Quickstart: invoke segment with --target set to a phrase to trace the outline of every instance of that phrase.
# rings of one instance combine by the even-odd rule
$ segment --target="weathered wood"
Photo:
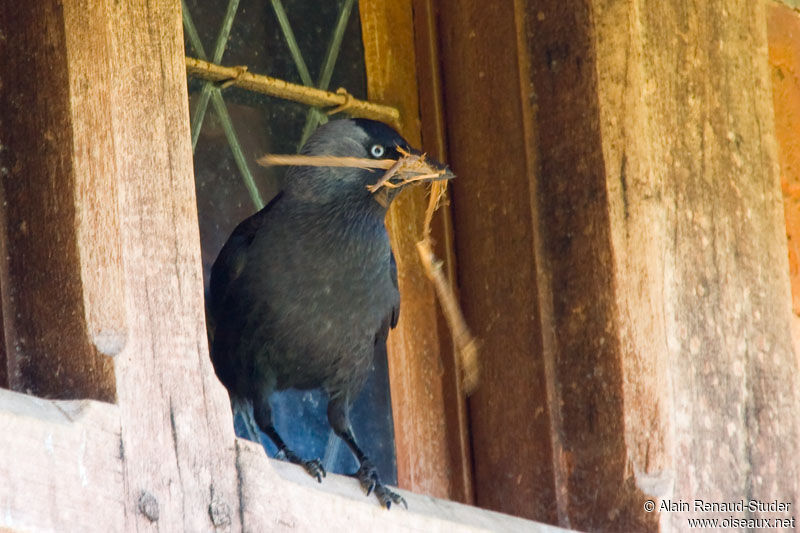
[[[4,35],[15,37],[4,39],[0,65],[3,76],[3,89],[0,93],[3,217],[4,247],[11,252],[3,256],[3,308],[9,384],[14,389],[57,398],[90,398],[114,400],[115,391],[112,362],[106,355],[118,353],[125,341],[124,305],[122,295],[117,218],[111,210],[116,202],[113,181],[113,153],[107,127],[108,59],[108,30],[96,19],[71,20],[59,2],[38,2],[33,6],[5,2],[0,10],[0,28]]]
[[[160,531],[209,531],[216,527],[238,529],[238,500],[232,419],[227,395],[215,376],[209,360],[205,328],[200,250],[190,138],[180,2],[149,2],[106,3],[112,37],[114,83],[111,92],[111,118],[120,200],[120,230],[130,337],[125,349],[115,360],[125,459],[127,529],[150,528],[150,519],[139,510],[138,500],[144,491],[158,503]],[[210,508],[217,509],[217,524],[213,523]]]
[[[466,315],[485,343],[482,387],[470,402],[477,503],[582,529],[651,530],[663,525],[686,527],[682,513],[646,514],[642,505],[646,498],[797,500],[798,364],[791,349],[786,252],[779,198],[762,3],[574,0],[516,4],[513,19],[507,6],[475,2],[444,3],[440,12],[450,160],[460,179],[453,187],[459,278]],[[516,423],[533,419],[536,430]],[[498,472],[518,472],[520,477],[494,475]]]
[[[444,1],[439,5],[443,85],[447,110],[448,158],[458,178],[452,185],[453,208],[460,294],[467,321],[481,341],[481,384],[469,401],[470,425],[474,459],[475,495],[477,505],[555,523],[556,504],[550,435],[551,425],[537,310],[537,284],[529,190],[529,159],[536,159],[525,143],[523,107],[529,103],[529,88],[520,84],[514,11],[507,3]]]
[[[207,353],[198,231],[192,167],[180,2],[86,2],[41,2],[34,5],[3,5],[3,34],[14,35],[12,53],[3,55],[4,80],[15,79],[3,92],[3,131],[10,172],[4,176],[9,282],[4,279],[4,299],[13,305],[3,311],[10,348],[21,348],[10,360],[20,370],[11,377],[12,386],[48,395],[114,398],[114,376],[122,431],[113,453],[123,456],[124,493],[109,485],[107,489],[123,504],[126,531],[148,527],[158,514],[158,528],[169,531],[236,528],[238,518],[233,426],[227,396],[214,375]],[[57,485],[65,506],[92,495]],[[111,360],[97,353],[120,351],[111,374]],[[103,357],[100,370],[81,358]]]
[[[709,500],[748,498],[797,502],[799,494],[798,365],[791,346],[788,268],[768,70],[764,4],[760,2],[648,2],[644,5],[592,2],[596,34],[600,116],[618,296],[617,305],[622,345],[628,470],[636,485],[649,495],[687,499],[701,494]],[[686,513],[663,514],[664,523],[683,528]]]
[[[768,8],[769,63],[771,70],[773,103],[777,138],[779,145],[779,157],[780,171],[786,227],[793,310],[792,322],[795,354],[800,358],[800,143],[797,132],[800,127],[800,37],[800,12],[773,2]]]
[[[440,62],[439,37],[437,26],[435,2],[431,0],[413,0],[415,46],[422,150],[445,163],[448,159]],[[450,458],[450,499],[463,503],[474,504],[471,448],[466,398],[462,387],[450,329],[438,305],[437,310],[443,372],[441,376],[443,386],[444,410]],[[457,291],[456,265],[451,210],[448,196],[433,216],[432,229],[434,252],[443,264],[448,281]]]
[[[527,77],[519,83],[535,92],[534,131],[537,170],[531,200],[536,218],[537,262],[544,270],[540,287],[542,331],[554,333],[544,344],[554,425],[552,429],[560,524],[580,529],[643,530],[655,528],[657,517],[643,511],[644,497],[629,470],[626,420],[640,422],[658,440],[658,418],[626,396],[626,378],[638,385],[641,375],[623,375],[625,343],[620,330],[624,325],[617,314],[619,298],[636,298],[640,294],[616,291],[629,280],[616,278],[615,257],[613,245],[614,232],[618,230],[610,217],[603,148],[605,141],[599,115],[608,102],[598,98],[597,55],[606,50],[596,51],[592,14],[598,2],[582,1],[549,1],[517,12],[522,19],[521,60],[526,63]],[[631,5],[620,4],[621,16]],[[651,368],[658,369],[658,359],[653,359]],[[650,316],[646,315],[635,323],[645,323]],[[623,25],[628,18],[624,15],[617,23]],[[654,466],[659,457],[654,447]]]
[[[451,491],[448,431],[445,415],[445,402],[442,379],[443,367],[438,325],[436,295],[420,263],[414,243],[422,237],[422,227],[427,201],[424,188],[419,187],[403,193],[395,200],[386,219],[398,265],[398,281],[402,299],[400,321],[390,335],[388,345],[392,406],[395,428],[399,485],[410,490],[440,497],[450,497]],[[416,82],[411,0],[397,1],[370,0],[359,3],[370,100],[393,106],[400,110],[403,136],[413,145],[420,146],[419,108]]]
[[[408,504],[409,510],[392,508],[388,511],[375,504],[372,497],[366,497],[357,481],[348,477],[331,474],[320,485],[301,468],[295,465],[268,459],[260,447],[248,441],[237,439],[237,462],[241,476],[240,486],[244,528],[244,532],[279,531],[412,531],[416,532],[453,531],[505,531],[555,533],[562,530],[549,526],[444,500],[440,500],[400,490]]]
[[[538,204],[544,262],[550,266],[553,312],[544,322],[557,332],[554,346],[555,376],[562,421],[555,431],[566,454],[569,525],[580,528],[656,529],[655,519],[682,529],[686,513],[645,514],[641,509],[644,498],[731,500],[752,498],[789,501],[797,499],[797,362],[791,350],[786,252],[776,169],[774,134],[767,73],[763,5],[743,2],[597,2],[549,2],[527,12],[526,21],[532,82],[537,96],[536,126],[539,142]]]
[[[66,528],[78,531],[124,531],[125,515],[119,410],[116,406],[94,401],[66,401],[54,402],[0,389],[0,505],[0,530],[6,527],[14,531],[62,531]]]

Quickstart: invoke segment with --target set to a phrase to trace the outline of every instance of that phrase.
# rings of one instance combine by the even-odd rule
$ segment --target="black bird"
[[[387,509],[393,503],[405,503],[404,498],[382,485],[375,467],[356,442],[348,415],[349,408],[365,381],[375,354],[384,350],[389,330],[397,324],[400,306],[396,266],[384,221],[389,203],[402,187],[387,189],[383,200],[366,189],[380,178],[383,172],[351,168],[297,166],[288,168],[284,188],[267,206],[238,225],[226,242],[212,268],[207,309],[212,360],[218,377],[229,391],[233,405],[251,403],[255,422],[289,461],[301,465],[320,482],[325,472],[319,459],[304,460],[287,447],[273,425],[270,397],[274,390],[322,388],[328,395],[327,417],[332,428],[351,450],[361,465],[355,475],[368,495],[372,492]],[[300,154],[398,159],[400,149],[417,154],[395,130],[379,122],[363,119],[334,120],[318,128],[302,149]]]

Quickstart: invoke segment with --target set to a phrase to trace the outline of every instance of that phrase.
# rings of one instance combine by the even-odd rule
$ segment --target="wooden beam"
[[[624,3],[592,1],[599,112],[616,289],[616,320],[619,330],[627,478],[646,496],[663,498],[746,499],[795,501],[799,498],[798,367],[790,336],[791,308],[785,228],[782,210],[767,51],[765,3],[713,1]],[[681,529],[690,513],[662,513],[661,522]],[[631,498],[630,509],[635,510],[642,498]]]
[[[650,294],[618,288],[629,283],[614,262],[632,259],[612,247],[622,228],[610,213],[607,180],[621,168],[609,169],[604,150],[609,140],[600,119],[611,103],[602,97],[600,84],[609,74],[600,68],[598,56],[615,50],[610,44],[600,51],[595,33],[602,30],[592,13],[601,9],[598,2],[580,0],[564,2],[549,1],[532,8],[519,7],[521,60],[526,74],[520,86],[532,88],[524,96],[535,103],[529,135],[535,145],[532,205],[536,216],[537,263],[541,266],[540,303],[542,331],[553,334],[543,337],[553,423],[552,434],[560,524],[580,529],[651,530],[657,527],[658,515],[643,511],[645,477],[650,475],[657,479],[664,443],[662,421],[669,404],[662,399],[667,390],[650,389],[652,376],[661,376],[663,352],[637,353],[631,350],[627,327],[646,329],[655,314],[644,314]],[[629,441],[633,434],[649,435],[652,460],[641,475],[631,470],[628,454],[640,443]],[[638,314],[618,315],[626,299],[640,297]],[[630,366],[632,359],[652,357],[650,368],[642,366],[638,373]],[[631,3],[619,4],[619,25],[624,29]],[[651,350],[663,349],[664,335],[653,331]],[[653,227],[640,223],[643,240]],[[629,43],[622,42],[616,50],[628,50]],[[628,395],[646,390],[650,397]],[[660,272],[652,272],[653,280],[663,280]],[[638,244],[643,248],[653,243],[646,240]],[[602,36],[613,34],[610,28]]]
[[[17,365],[10,378],[13,387],[51,396],[116,398],[121,436],[114,439],[110,465],[122,457],[121,477],[105,487],[125,508],[116,511],[125,525],[104,530],[149,529],[155,521],[161,530],[209,531],[224,524],[237,530],[239,522],[233,427],[228,397],[214,375],[207,352],[199,242],[191,152],[180,2],[85,1],[6,5],[0,11],[3,35],[15,35],[2,58],[4,89],[2,93],[4,162],[5,244],[10,260],[3,286],[4,314],[9,351]],[[60,506],[82,506],[92,493],[68,488],[66,481],[56,486]],[[119,469],[109,468],[106,474],[120,476]],[[116,353],[113,363],[104,353]]]
[[[372,497],[366,498],[357,481],[349,477],[330,474],[320,485],[300,467],[267,458],[259,445],[237,438],[237,462],[241,477],[241,500],[243,507],[242,515],[246,531],[384,531],[388,532],[429,531],[508,531],[538,533],[556,533],[564,530],[550,526],[453,502],[401,491],[409,506],[408,510],[392,508],[389,512],[377,505]]]
[[[202,273],[193,170],[180,1],[105,3],[114,52],[110,127],[114,140],[114,151],[120,195],[120,238],[125,276],[126,312],[130,334],[125,350],[114,361],[125,451],[127,530],[150,528],[151,519],[139,504],[143,494],[161,510],[157,528],[167,531],[207,531],[226,523],[234,530],[239,528],[237,477],[235,467],[233,422],[227,394],[215,375],[209,358],[204,313]]]
[[[422,150],[443,162],[448,162],[445,108],[443,99],[439,41],[436,2],[432,0],[413,0],[415,47]],[[452,334],[439,306],[437,306],[438,328],[441,345],[442,376],[445,417],[450,458],[450,498],[463,503],[474,504],[474,492],[470,435],[466,396],[461,386],[461,379],[452,340]],[[458,286],[450,194],[435,213],[432,223],[434,253],[442,260],[448,282],[457,292]]]
[[[693,1],[556,0],[510,6],[480,2],[443,2],[439,9],[450,162],[460,177],[453,190],[459,280],[465,311],[484,343],[484,374],[480,389],[470,401],[477,504],[581,529],[654,530],[665,524],[684,529],[686,513],[647,513],[642,506],[647,499],[749,499],[795,501],[798,497],[798,364],[791,346],[788,272],[767,64],[764,4]]]
[[[481,342],[481,384],[469,401],[470,424],[474,458],[475,498],[478,505],[544,521],[556,522],[556,499],[550,436],[551,424],[539,325],[536,269],[530,200],[529,161],[536,157],[525,143],[524,107],[530,102],[527,87],[522,94],[517,54],[517,30],[513,11],[507,3],[441,1],[438,10],[443,85],[446,108],[449,161],[458,177],[452,185],[453,209],[460,295],[466,317]]]
[[[0,25],[4,34],[16,36],[6,40],[0,64],[5,80],[0,98],[0,114],[3,118],[3,169],[2,177],[4,254],[2,272],[5,335],[9,385],[17,390],[58,398],[94,398],[113,402],[115,390],[111,356],[120,352],[127,338],[122,287],[113,146],[109,130],[109,31],[101,17],[83,16],[54,2],[41,2],[32,7],[5,3],[0,11]],[[86,9],[98,7],[88,1]]]

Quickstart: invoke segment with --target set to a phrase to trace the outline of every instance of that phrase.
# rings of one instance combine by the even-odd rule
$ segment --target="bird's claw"
[[[323,477],[326,477],[326,471],[323,466],[321,461],[317,458],[306,461],[302,459],[295,453],[287,448],[279,451],[276,457],[283,458],[289,462],[300,465],[314,478],[316,478],[319,483],[321,483]]]
[[[360,483],[367,496],[369,496],[375,488],[380,482],[377,470],[370,460],[366,460],[361,463],[360,467],[356,473],[355,476]]]
[[[359,481],[367,496],[374,493],[380,504],[388,510],[391,508],[392,503],[401,504],[408,510],[408,505],[403,497],[386,487],[381,482],[375,467],[370,461],[366,460],[361,465],[355,476]]]
[[[402,504],[407,511],[408,507],[407,503],[401,495],[391,490],[383,485],[379,484],[374,488],[375,495],[381,503],[387,510],[391,508],[392,503],[398,504]]]
[[[316,478],[319,483],[321,483],[323,477],[326,477],[326,471],[323,466],[319,459],[314,459],[312,460],[305,461],[301,464],[305,469],[312,477]]]

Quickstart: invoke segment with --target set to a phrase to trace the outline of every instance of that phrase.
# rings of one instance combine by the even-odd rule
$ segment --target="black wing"
[[[232,233],[221,250],[212,267],[210,278],[209,295],[211,312],[216,315],[216,311],[220,311],[224,304],[230,284],[238,278],[244,267],[246,252],[253,240],[257,231],[262,225],[267,213],[284,194],[280,191],[264,208],[241,222]]]
[[[241,322],[232,316],[233,310],[229,308],[228,295],[231,285],[241,274],[245,266],[248,247],[252,244],[257,232],[263,224],[267,214],[284,193],[279,192],[265,207],[239,224],[232,233],[221,250],[212,267],[206,309],[207,327],[212,360],[218,377],[230,390],[233,385],[234,371],[229,353],[230,343],[239,337],[235,325]]]

